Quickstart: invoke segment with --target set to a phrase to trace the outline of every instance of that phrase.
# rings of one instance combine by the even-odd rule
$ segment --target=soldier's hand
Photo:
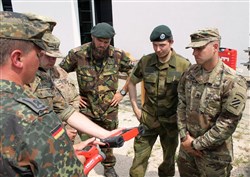
[[[94,137],[90,138],[84,141],[79,142],[81,143],[75,144],[73,146],[74,150],[77,151],[81,150],[88,146],[95,145],[104,145],[106,144],[102,142]]]
[[[78,155],[77,151],[81,151],[82,150],[86,147],[88,146],[99,145],[105,145],[105,143],[104,143],[99,140],[98,141],[95,137],[91,137],[93,138],[90,138],[77,144],[74,144],[73,147],[76,153],[75,153],[80,162],[83,164],[85,163],[86,159],[84,156],[85,155]]]
[[[87,101],[86,103],[87,98],[81,96],[80,98],[79,107],[82,108],[86,108],[88,106]]]
[[[72,142],[74,142],[75,138],[77,134],[77,130],[73,129],[69,128],[71,129],[67,128],[66,127],[66,132]]]
[[[120,92],[116,92],[116,93],[111,101],[111,106],[117,106],[123,98],[123,97]]]
[[[187,132],[185,141],[182,142],[181,145],[184,150],[191,155],[200,157],[202,156],[202,152],[198,150],[195,150],[192,146],[192,141],[194,140],[193,136],[192,138],[188,132]]]

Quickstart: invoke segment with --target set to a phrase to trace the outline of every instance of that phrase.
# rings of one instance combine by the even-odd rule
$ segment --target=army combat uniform
[[[200,65],[193,65],[183,76],[180,81],[178,89],[179,99],[180,102],[178,106],[178,126],[181,138],[185,137],[187,131],[194,139],[193,144],[193,148],[202,152],[202,157],[193,157],[181,148],[177,162],[181,176],[189,177],[220,177],[229,176],[232,168],[231,163],[233,159],[233,151],[232,134],[235,130],[237,125],[242,117],[242,113],[245,107],[247,86],[244,78],[240,76],[236,75],[235,71],[230,68],[220,60],[219,61],[211,73],[206,73]]]
[[[86,108],[80,108],[80,112],[87,116],[94,122],[100,126],[108,130],[113,130],[117,128],[118,124],[118,106],[110,106],[111,101],[117,91],[118,87],[118,78],[119,72],[127,72],[128,76],[133,66],[130,59],[126,55],[123,51],[117,49],[110,45],[108,49],[108,56],[100,63],[93,59],[92,54],[92,43],[86,43],[81,46],[74,49],[70,50],[68,54],[60,64],[60,65],[65,71],[70,72],[76,71],[79,88],[80,96],[84,97],[88,105]],[[105,166],[109,167],[114,166],[116,160],[113,154],[112,149],[108,148],[103,150],[106,154],[107,158],[103,162]]]
[[[0,80],[0,113],[0,118],[1,126],[0,130],[1,142],[0,155],[1,153],[0,162],[0,176],[18,176],[21,174],[24,176],[55,176],[60,177],[65,176],[84,176],[82,164],[75,155],[73,147],[62,125],[62,123],[55,113],[46,106],[30,92],[22,90],[23,88],[10,81]]]
[[[145,127],[145,133],[141,136],[135,138],[134,146],[135,154],[134,160],[130,172],[130,176],[136,177],[137,176],[143,177],[145,174],[151,152],[154,144],[158,136],[160,137],[161,144],[163,151],[163,161],[158,170],[158,175],[162,177],[170,176],[174,176],[175,170],[175,152],[178,145],[178,134],[176,112],[178,100],[177,93],[177,86],[182,73],[189,67],[190,63],[188,60],[179,55],[172,49],[168,56],[170,61],[163,63],[159,62],[157,55],[154,53],[142,57],[135,67],[131,74],[130,81],[134,84],[136,84],[143,80],[145,91],[145,101],[142,107],[142,116],[140,120],[141,125]]]
[[[77,83],[76,83],[72,80],[68,78],[68,73],[58,66],[54,66],[54,67],[48,70],[47,72],[50,76],[55,86],[60,92],[63,97],[66,101],[68,103],[73,106],[76,110],[79,110],[79,103],[80,99]]]
[[[75,110],[79,111],[79,105],[80,97],[78,89],[77,89],[78,87],[74,81],[69,78],[68,77],[68,73],[58,66],[54,66],[54,67],[48,70],[47,72],[51,78],[54,84],[56,89],[60,92],[65,101],[70,105],[74,107]],[[63,122],[65,126],[66,129],[71,129],[76,131],[76,130],[65,122]]]
[[[29,84],[29,87],[34,94],[45,104],[51,109],[55,110],[54,111],[62,121],[66,121],[74,112],[75,110],[72,106],[68,104],[60,92],[56,87],[48,73],[43,69],[41,68],[40,67],[36,73],[36,76],[35,81]]]

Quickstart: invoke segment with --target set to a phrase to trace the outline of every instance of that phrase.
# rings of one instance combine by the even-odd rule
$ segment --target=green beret
[[[156,27],[155,27],[152,32],[150,36],[150,40],[151,42],[158,41],[162,41],[170,39],[173,39],[171,30],[170,29],[170,28],[164,25],[160,25]]]
[[[108,39],[113,38],[113,37],[115,34],[114,28],[110,25],[108,23],[102,22],[103,23],[99,23],[91,29],[91,35],[93,35],[95,37],[99,38],[103,38]]]
[[[46,49],[46,47],[42,39],[42,38],[46,31],[48,31],[50,27],[49,23],[32,19],[31,19],[27,16],[23,14],[14,12],[6,11],[2,11],[4,12],[0,12],[0,24],[1,28],[0,33],[0,38],[12,39],[19,40],[23,40],[30,41],[34,43],[39,47],[43,49]]]

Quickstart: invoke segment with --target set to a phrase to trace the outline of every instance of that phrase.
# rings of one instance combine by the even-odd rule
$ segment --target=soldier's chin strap
[[[87,147],[82,150],[76,152],[77,155],[83,155],[86,159],[85,163],[84,164],[84,174],[87,175],[91,169],[93,169],[99,162],[103,161],[106,157],[104,153],[102,152],[100,148],[115,148],[122,147],[125,141],[128,141],[133,138],[144,133],[144,130],[142,126],[138,126],[140,127],[126,128],[121,130],[107,138],[99,140],[105,144],[106,145],[100,145],[100,147],[98,145],[87,146]]]

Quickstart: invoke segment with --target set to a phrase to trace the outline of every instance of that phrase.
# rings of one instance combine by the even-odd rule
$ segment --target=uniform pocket
[[[107,68],[104,68],[104,70],[102,76],[100,76],[100,85],[106,86],[104,88],[103,87],[100,91],[106,88],[107,86],[107,91],[110,90],[117,90],[118,86],[118,72],[117,68],[118,67],[114,68],[116,66],[112,65]],[[113,68],[110,67],[113,66]]]
[[[156,73],[152,73],[148,74],[149,73],[145,74],[144,80],[144,84],[146,91],[150,94],[156,94],[156,89],[157,89],[156,87],[157,77]]]
[[[43,103],[51,108],[53,108],[53,99],[54,97],[53,90],[48,88],[43,88],[45,89],[38,89],[35,93],[36,95]]]
[[[78,81],[80,90],[83,89],[85,91],[89,91],[94,89],[95,83],[95,77],[89,74],[88,76],[86,73],[81,74],[83,73],[78,73],[77,78],[78,76]]]

